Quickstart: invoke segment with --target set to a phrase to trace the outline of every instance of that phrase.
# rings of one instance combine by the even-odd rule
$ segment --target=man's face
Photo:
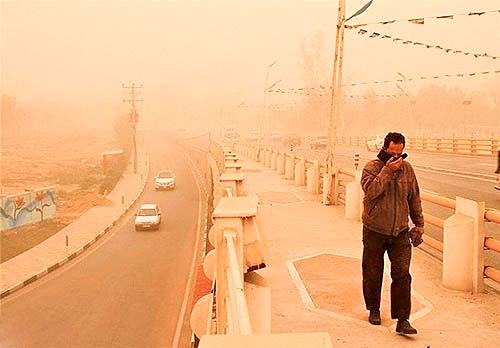
[[[389,154],[394,157],[398,157],[402,154],[404,149],[404,145],[402,144],[397,144],[391,141],[388,147],[383,149]]]

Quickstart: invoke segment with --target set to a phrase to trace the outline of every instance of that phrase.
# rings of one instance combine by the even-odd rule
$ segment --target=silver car
[[[165,170],[165,171],[158,172],[160,173],[155,177],[155,189],[158,190],[174,189],[176,184],[176,177],[172,170]]]
[[[161,221],[161,212],[159,206],[156,204],[143,204],[136,215],[135,222],[135,227],[136,231],[139,230],[155,229],[159,229]]]

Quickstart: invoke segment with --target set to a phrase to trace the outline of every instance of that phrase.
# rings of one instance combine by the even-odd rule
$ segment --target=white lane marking
[[[320,252],[309,256],[301,257],[291,260],[285,262],[289,271],[290,275],[298,290],[302,301],[307,310],[343,320],[357,323],[366,326],[369,322],[355,318],[319,308],[316,307],[311,298],[299,274],[294,265],[294,262],[325,254],[347,257],[355,259],[359,259],[358,257],[348,256],[336,253]],[[410,320],[414,321],[424,316],[433,310],[433,305],[421,295],[412,287],[411,290],[411,295],[417,299],[424,307],[418,311],[410,315]],[[387,327],[382,325],[379,329],[386,329],[393,333],[395,332],[396,323]],[[384,273],[390,274],[384,270]],[[369,327],[372,327],[370,323]]]
[[[447,176],[452,176],[459,177],[467,179],[475,180],[492,183],[496,183],[498,181],[483,178],[470,176],[452,173],[449,173],[439,172],[431,170],[414,167],[415,171],[427,172],[428,173]]]
[[[196,178],[197,187],[198,187],[199,198],[198,219],[196,233],[195,246],[193,251],[193,255],[189,274],[187,282],[182,305],[177,322],[177,326],[172,344],[172,348],[178,348],[182,328],[185,314],[186,313],[190,287],[193,278],[196,262],[196,258],[198,249],[200,230],[201,221],[202,199],[200,184]],[[185,156],[188,160],[192,167],[193,172],[193,177],[197,178],[196,177],[193,163],[190,161],[188,156],[184,153]]]

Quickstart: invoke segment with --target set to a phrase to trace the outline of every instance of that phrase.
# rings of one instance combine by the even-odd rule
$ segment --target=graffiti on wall
[[[56,195],[55,186],[39,189],[24,193],[4,197],[0,198],[0,231],[10,229],[24,225],[32,224],[52,218],[55,214],[56,210]]]

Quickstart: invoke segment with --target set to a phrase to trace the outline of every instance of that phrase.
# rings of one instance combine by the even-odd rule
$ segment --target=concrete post
[[[314,160],[313,166],[308,168],[307,171],[307,192],[311,193],[312,194],[318,194],[319,192],[319,179],[320,177],[319,164],[317,160]]]
[[[305,161],[304,157],[301,157],[299,161],[295,166],[295,185],[298,186],[303,186],[306,184],[305,177]]]
[[[295,175],[294,168],[294,164],[295,160],[293,155],[291,156],[286,156],[285,165],[285,179],[292,180],[294,180],[294,173]]]
[[[267,151],[268,150],[264,149],[260,152],[260,157],[259,161],[263,164],[265,164],[265,159]]]
[[[277,152],[273,151],[271,158],[271,169],[273,170],[277,170],[277,160],[278,156]]]
[[[277,159],[277,170],[280,175],[284,175],[285,173],[285,158],[284,154],[279,154],[278,158]]]
[[[265,162],[265,166],[269,168],[271,167],[271,162],[272,150],[268,150],[267,152],[266,150]]]
[[[333,172],[332,176],[325,172],[323,179],[323,193],[322,200],[323,204],[327,205],[331,204],[332,205],[337,205],[338,191],[338,168],[332,167]],[[331,197],[328,197],[328,188],[330,185],[330,193]]]
[[[347,219],[351,219],[353,220],[360,221],[361,212],[362,206],[360,197],[362,191],[360,182],[361,178],[361,171],[356,171],[354,181],[347,183],[345,193],[346,191],[345,211],[345,215]]]
[[[483,288],[484,256],[483,248],[484,246],[484,219],[485,203],[473,201],[456,196],[456,211],[454,215],[445,220],[443,238],[443,285],[452,289],[477,293],[481,292]]]

